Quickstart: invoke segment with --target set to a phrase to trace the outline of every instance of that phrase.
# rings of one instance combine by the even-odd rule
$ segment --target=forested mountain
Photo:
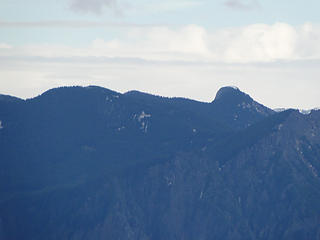
[[[50,90],[35,98],[26,100],[0,95],[0,240],[82,239],[99,240],[105,239],[164,240],[183,239],[187,240],[226,239],[235,240],[272,239],[300,240],[320,238],[320,110],[305,115],[296,110],[276,112],[256,102],[248,95],[233,87],[220,88],[211,104],[180,98],[167,98],[134,91],[123,94],[95,86],[85,87],[64,87]]]

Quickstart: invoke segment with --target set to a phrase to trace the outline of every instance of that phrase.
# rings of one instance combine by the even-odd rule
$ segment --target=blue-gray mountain
[[[122,94],[103,88],[93,86],[84,88],[80,87],[59,88],[50,90],[35,98],[24,100],[4,95],[0,95],[0,240],[88,239],[93,240],[111,239],[154,240],[194,239],[267,240],[295,240],[320,239],[320,111],[313,111],[306,116],[293,109],[278,113],[256,102],[249,96],[238,89],[230,87],[222,88],[210,104],[179,98],[165,98],[134,91]]]

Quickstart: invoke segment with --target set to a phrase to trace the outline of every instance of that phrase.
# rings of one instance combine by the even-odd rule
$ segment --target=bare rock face
[[[4,125],[0,132],[0,240],[25,239],[40,240],[69,239],[75,240],[90,239],[94,240],[111,239],[153,240],[194,239],[267,240],[280,239],[289,240],[320,239],[320,111],[315,110],[306,115],[294,110],[288,110],[277,113],[256,102],[248,95],[233,87],[222,88],[212,103],[203,103],[187,99],[158,97],[134,91],[124,94],[93,86],[86,88],[77,87],[53,89],[36,98],[25,101],[5,96],[0,99],[0,119]]]

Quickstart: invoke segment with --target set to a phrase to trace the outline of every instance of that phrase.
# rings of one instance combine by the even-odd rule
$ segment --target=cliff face
[[[0,131],[1,172],[0,177],[0,239],[153,239],[316,239],[320,239],[320,178],[320,111],[313,111],[307,116],[293,110],[276,113],[256,102],[238,89],[223,88],[212,103],[204,103],[178,98],[168,99],[136,92],[121,94],[99,87],[81,88],[57,88],[29,101],[1,101],[0,118],[3,127]]]

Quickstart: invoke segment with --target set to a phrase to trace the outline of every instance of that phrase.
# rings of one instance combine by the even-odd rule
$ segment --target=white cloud
[[[152,13],[157,12],[162,12],[179,10],[187,8],[191,8],[199,6],[203,4],[203,2],[199,0],[164,0],[160,1],[157,1],[151,2],[143,7],[141,8],[148,12]]]
[[[125,10],[134,11],[138,10],[141,11],[146,11],[150,13],[172,11],[179,10],[181,9],[195,7],[200,5],[204,2],[197,0],[165,0],[161,1],[151,0],[142,3],[138,1],[134,3],[123,0],[68,0],[71,1],[70,9],[76,12],[82,13],[86,13],[101,14],[106,9],[111,9],[118,13],[125,9]]]
[[[299,50],[297,46],[299,39],[300,30],[294,27],[284,23],[277,23],[273,25],[259,24],[252,25],[237,29],[223,30],[220,33],[210,36],[211,40],[210,43],[212,47],[211,48],[213,54],[218,53],[220,48],[220,53],[218,56],[228,62],[266,62],[280,60],[294,60],[299,59]]]
[[[0,49],[10,49],[13,47],[11,45],[4,43],[0,43]]]
[[[195,25],[191,25],[178,29],[171,29],[167,27],[154,27],[145,29],[136,28],[128,32],[126,39],[122,40],[118,39],[106,42],[100,39],[95,40],[93,43],[93,48],[98,55],[117,57],[127,57],[140,58],[149,60],[166,61],[178,61],[203,60],[203,58],[208,52],[206,41],[207,33],[204,28]]]
[[[293,26],[283,23],[277,23],[272,25],[258,24],[237,28],[223,29],[219,31],[211,32],[201,26],[193,25],[173,28],[162,26],[125,28],[126,33],[125,37],[111,40],[95,39],[89,46],[76,48],[71,46],[47,44],[37,45],[10,46],[4,43],[0,45],[0,72],[1,78],[0,85],[1,93],[10,94],[25,97],[32,97],[50,88],[65,85],[98,85],[123,92],[129,90],[135,89],[165,96],[182,96],[200,100],[211,101],[219,87],[226,85],[236,85],[253,96],[257,100],[271,107],[280,107],[311,108],[320,106],[319,98],[320,50],[319,42],[320,38],[320,31],[319,26],[309,23],[299,26]]]
[[[224,5],[229,8],[236,10],[251,10],[260,8],[260,5],[258,1],[256,0],[228,0],[224,2]]]
[[[118,6],[118,4],[117,0],[71,0],[71,7],[70,5],[71,10],[78,12],[87,13],[101,14],[105,8],[110,8],[114,10],[117,10]]]
[[[308,23],[301,26],[294,26],[284,23],[277,23],[272,25],[262,24],[256,24],[238,28],[224,29],[219,31],[211,32],[200,26],[196,25],[191,25],[178,28],[173,28],[162,26],[125,28],[126,33],[124,37],[107,41],[100,39],[95,39],[89,47],[77,48],[68,46],[47,44],[43,45],[27,45],[18,48],[16,47],[4,51],[0,51],[0,56],[35,56],[56,58],[63,57],[96,57],[119,58],[130,58],[141,59],[149,61],[169,61],[202,62],[245,63],[305,60],[320,59],[320,30],[319,26]]]

